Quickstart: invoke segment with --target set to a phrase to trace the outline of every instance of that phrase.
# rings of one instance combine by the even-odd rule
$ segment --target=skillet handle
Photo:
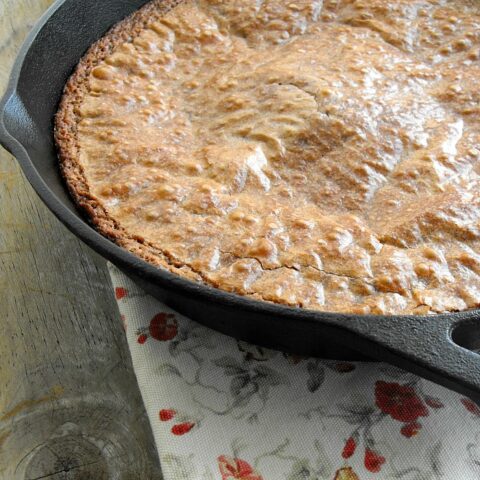
[[[12,97],[7,91],[4,97],[0,102],[0,145],[4,148],[11,153],[11,148],[10,150],[9,145],[11,137],[8,133],[5,124],[5,117],[8,104]]]
[[[16,156],[16,152],[23,148],[22,144],[11,134],[7,128],[7,119],[16,119],[24,121],[25,119],[31,124],[30,120],[21,101],[15,92],[8,91],[0,102],[0,145],[13,155]]]
[[[386,317],[355,319],[353,329],[361,338],[360,343],[367,343],[358,346],[367,353],[366,348],[370,348],[369,354],[378,357],[413,373],[467,396],[480,404],[480,355],[472,350],[480,347],[480,319],[473,316],[470,311],[464,314],[442,315],[434,317],[410,317],[392,318]]]

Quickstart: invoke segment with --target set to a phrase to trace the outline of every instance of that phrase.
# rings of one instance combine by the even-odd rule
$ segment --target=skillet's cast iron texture
[[[177,310],[204,324],[229,335],[259,344],[300,354],[342,359],[374,358],[392,363],[480,401],[480,357],[472,351],[480,348],[480,322],[476,322],[479,310],[427,318],[407,316],[363,316],[326,314],[254,301],[197,284],[151,266],[99,235],[77,211],[59,174],[52,132],[53,119],[66,81],[75,66],[91,44],[103,35],[111,26],[143,5],[146,0],[62,0],[53,5],[31,33],[17,59],[6,95],[0,105],[0,141],[19,161],[26,176],[44,202],[69,229],[95,250],[118,266],[148,292]]]

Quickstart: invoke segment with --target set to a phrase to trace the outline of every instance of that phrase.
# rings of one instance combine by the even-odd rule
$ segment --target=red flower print
[[[467,398],[462,398],[461,401],[465,408],[471,413],[477,416],[480,416],[480,409],[478,405],[474,402],[471,400]]]
[[[360,480],[358,476],[353,470],[351,467],[346,467],[337,471],[334,480]]]
[[[401,434],[406,437],[410,438],[416,435],[421,428],[421,424],[417,422],[413,422],[403,426],[401,429]]]
[[[178,424],[174,425],[171,429],[171,431],[174,435],[181,436],[187,433],[192,430],[196,423],[188,422]]]
[[[126,289],[122,287],[116,287],[115,290],[115,296],[117,300],[121,300],[122,298],[126,297],[128,293]]]
[[[435,409],[439,409],[444,407],[444,405],[439,399],[434,397],[426,396],[425,399],[425,403],[430,407]]]
[[[237,458],[233,458],[222,455],[218,458],[219,468],[220,472],[222,476],[222,480],[263,480],[263,477],[256,472],[246,461]]]
[[[157,340],[162,341],[167,341],[172,339],[178,334],[178,329],[177,322],[174,314],[160,313],[155,315],[150,322],[149,328],[149,332],[152,337]]]
[[[178,332],[178,325],[174,314],[163,313],[159,313],[152,318],[148,327],[144,327],[135,332],[138,336],[137,340],[139,344],[144,344],[147,340],[149,336],[159,341],[168,341],[174,338]]]
[[[368,448],[367,448],[365,452],[364,465],[367,470],[373,473],[378,473],[381,469],[382,466],[385,462],[385,458],[374,451]]]
[[[356,368],[354,364],[347,362],[339,362],[335,364],[335,370],[340,373],[349,373],[355,370],[355,368]]]
[[[160,420],[164,422],[167,421],[168,421],[174,418],[177,412],[175,410],[171,409],[162,409],[161,411],[160,409],[159,416]]]
[[[408,385],[401,385],[397,383],[390,383],[382,381],[377,381],[375,387],[376,404],[382,412],[386,413],[396,420],[407,423],[413,422],[422,416],[428,416],[429,412],[422,400],[416,393],[413,387]]]
[[[355,452],[357,444],[356,445],[356,440],[352,437],[350,437],[346,442],[344,448],[342,452],[342,456],[345,460],[346,459],[350,458]]]

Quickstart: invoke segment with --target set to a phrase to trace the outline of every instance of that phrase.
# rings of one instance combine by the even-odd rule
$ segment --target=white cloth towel
[[[480,480],[480,408],[468,399],[392,366],[380,363],[356,363],[297,357],[243,343],[206,328],[177,313],[145,293],[117,269],[110,266],[115,293],[125,328],[135,371],[154,435],[165,480],[460,480]]]

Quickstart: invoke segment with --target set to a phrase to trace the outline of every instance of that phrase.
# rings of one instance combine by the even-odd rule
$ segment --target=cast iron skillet
[[[117,22],[143,5],[146,0],[62,0],[53,5],[33,30],[18,56],[5,97],[0,104],[0,141],[18,160],[25,174],[38,194],[57,217],[75,234],[95,250],[115,264],[147,291],[177,310],[216,330],[254,343],[300,354],[342,359],[374,358],[392,363],[480,401],[480,357],[473,351],[480,348],[480,310],[431,317],[399,316],[363,316],[330,314],[286,307],[252,300],[194,283],[150,265],[98,234],[77,211],[59,174],[52,132],[53,120],[65,82],[87,48]]]

